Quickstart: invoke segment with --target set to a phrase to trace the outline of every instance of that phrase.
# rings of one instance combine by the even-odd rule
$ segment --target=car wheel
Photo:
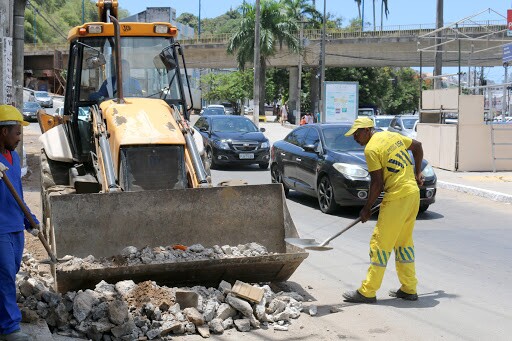
[[[211,148],[207,148],[206,152],[208,161],[210,165],[210,169],[214,169],[218,166],[217,165],[214,159],[213,152]]]
[[[324,176],[320,181],[317,191],[318,200],[321,211],[324,213],[330,214],[335,212],[337,210],[338,206],[335,201],[334,196],[334,191],[332,185],[328,176]]]
[[[271,182],[274,183],[278,183],[282,184],[284,190],[285,196],[288,196],[289,190],[289,189],[284,183],[282,179],[282,174],[281,172],[275,164],[271,169]]]
[[[418,213],[420,214],[426,212],[429,207],[429,205],[427,204],[422,204],[424,205],[420,205]]]
[[[260,163],[259,166],[260,169],[267,169],[269,165],[269,163]]]

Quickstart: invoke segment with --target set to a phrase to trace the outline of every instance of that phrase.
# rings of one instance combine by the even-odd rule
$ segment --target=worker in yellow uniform
[[[420,142],[393,132],[375,132],[374,123],[372,119],[365,117],[355,120],[351,128],[344,136],[353,136],[354,140],[365,147],[364,152],[371,179],[368,201],[360,212],[361,222],[366,222],[370,218],[372,206],[383,190],[384,194],[377,222],[370,241],[370,265],[366,278],[358,290],[343,293],[344,301],[359,303],[376,303],[376,291],[380,288],[387,264],[393,250],[394,251],[396,268],[401,287],[397,290],[390,291],[390,296],[413,301],[418,299],[416,288],[417,282],[415,271],[415,256],[413,238],[413,230],[420,203],[419,186],[423,185],[423,177],[421,173],[421,167],[423,156],[423,150]],[[409,150],[411,151],[414,160],[410,157]]]

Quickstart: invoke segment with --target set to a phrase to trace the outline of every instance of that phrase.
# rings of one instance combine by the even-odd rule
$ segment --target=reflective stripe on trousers
[[[366,297],[375,297],[378,289],[380,288],[387,264],[393,250],[395,253],[395,264],[402,291],[411,294],[416,293],[417,280],[415,273],[415,259],[413,237],[413,231],[419,207],[419,190],[418,192],[396,200],[382,202],[377,222],[370,241],[370,266],[368,270],[366,279],[362,283],[359,292]]]

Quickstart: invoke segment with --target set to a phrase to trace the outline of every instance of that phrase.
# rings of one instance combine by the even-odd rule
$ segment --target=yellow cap
[[[25,126],[29,125],[31,123],[23,121],[23,117],[19,110],[13,106],[3,104],[5,105],[0,105],[0,125],[2,123],[1,122],[10,121],[16,121]]]
[[[362,117],[356,119],[353,124],[349,131],[344,135],[347,136],[351,136],[357,129],[362,128],[373,128],[374,126],[374,121],[370,118],[366,117]]]

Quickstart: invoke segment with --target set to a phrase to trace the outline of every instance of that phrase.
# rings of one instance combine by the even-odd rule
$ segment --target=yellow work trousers
[[[375,297],[377,291],[381,285],[387,264],[393,250],[395,254],[395,264],[402,291],[409,294],[416,294],[417,281],[415,273],[415,261],[413,237],[413,231],[416,218],[419,208],[419,190],[418,192],[393,201],[383,201],[381,205],[377,223],[370,241],[370,266],[368,270],[366,279],[363,281],[359,291],[364,297]]]

